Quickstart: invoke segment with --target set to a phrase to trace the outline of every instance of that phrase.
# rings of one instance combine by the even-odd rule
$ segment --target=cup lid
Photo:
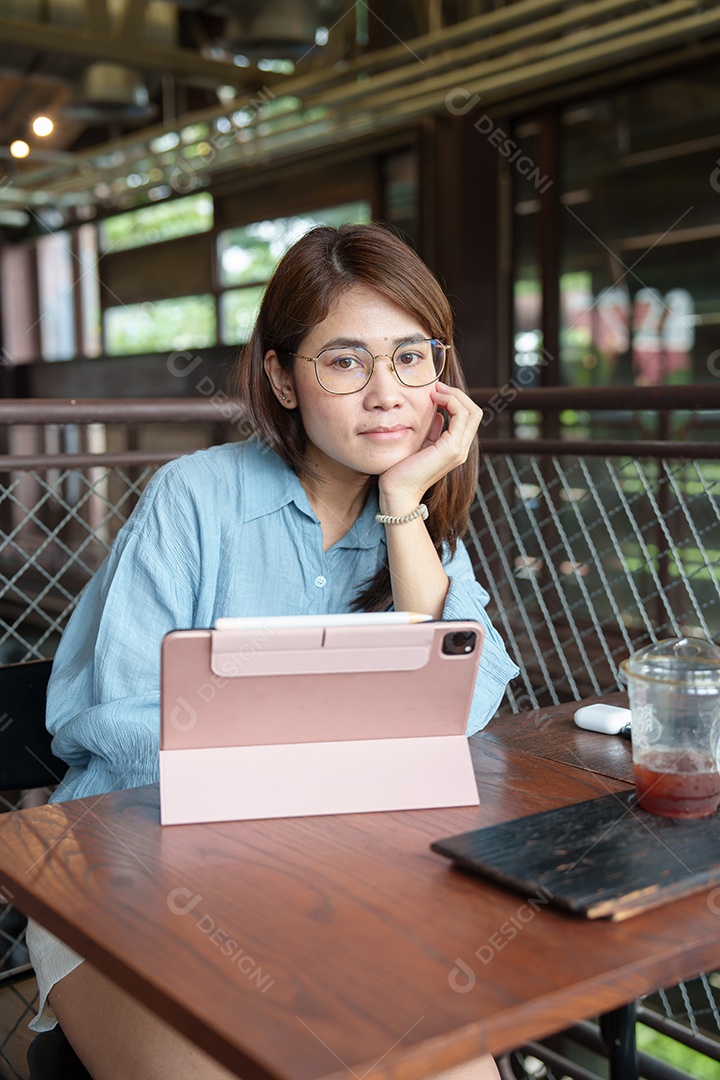
[[[646,646],[621,663],[620,668],[625,675],[672,683],[679,683],[689,686],[720,686],[720,648],[703,638],[684,637],[661,640]]]

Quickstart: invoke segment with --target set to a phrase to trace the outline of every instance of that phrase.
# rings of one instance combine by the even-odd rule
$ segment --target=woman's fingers
[[[434,445],[443,433],[444,421],[442,414],[438,411],[434,417],[432,423],[422,447]]]
[[[466,459],[470,446],[476,435],[483,414],[481,409],[465,394],[460,390],[438,383],[432,395],[437,404],[447,412],[450,418],[447,430],[443,434],[440,442],[445,441],[448,451],[453,449],[458,457],[457,465]]]
[[[422,447],[417,453],[394,466],[380,478],[381,489],[392,499],[402,498],[411,493],[422,495],[439,480],[466,461],[482,417],[482,410],[462,391],[438,382],[431,392],[432,400],[450,418],[447,428],[443,431],[444,421],[440,411],[434,418]]]

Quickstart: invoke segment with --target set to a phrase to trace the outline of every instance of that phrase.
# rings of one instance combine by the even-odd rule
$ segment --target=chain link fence
[[[0,558],[0,664],[53,656],[63,630],[81,592],[107,554],[120,527],[124,524],[157,466],[137,467],[131,470],[120,466],[102,465],[83,470],[75,468],[32,469],[10,475],[8,483],[0,488],[0,524],[3,546]]]
[[[522,673],[508,691],[508,707],[514,711],[588,697],[619,688],[619,662],[651,640],[687,635],[716,639],[720,634],[720,461],[641,458],[623,456],[576,456],[523,452],[485,455],[468,540],[478,576],[491,593],[493,617]]]

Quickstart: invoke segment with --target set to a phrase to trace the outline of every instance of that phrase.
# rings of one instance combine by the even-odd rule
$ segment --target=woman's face
[[[339,475],[346,470],[365,475],[379,475],[421,448],[438,409],[430,396],[435,384],[419,387],[404,387],[394,372],[390,358],[397,346],[409,340],[431,337],[429,330],[412,315],[370,287],[356,284],[340,294],[323,320],[302,341],[296,352],[306,357],[315,357],[330,344],[350,343],[362,346],[377,358],[371,379],[365,388],[352,394],[338,395],[328,393],[317,381],[314,363],[296,358],[290,379],[308,440],[307,463],[322,476]]]

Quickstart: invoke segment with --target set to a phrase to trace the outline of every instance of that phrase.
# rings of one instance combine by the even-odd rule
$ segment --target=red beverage
[[[716,810],[720,801],[720,775],[711,757],[692,751],[683,753],[679,751],[656,751],[645,755],[642,764],[634,763],[634,776],[638,802],[643,809],[661,816],[680,818],[696,818],[708,816]]]

